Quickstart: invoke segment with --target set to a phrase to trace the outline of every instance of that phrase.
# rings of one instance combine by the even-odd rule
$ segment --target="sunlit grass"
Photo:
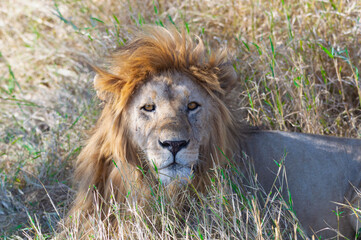
[[[356,1],[322,1],[310,0],[288,1],[163,1],[85,1],[3,0],[0,6],[0,236],[8,238],[32,238],[45,239],[54,236],[59,220],[65,216],[74,192],[71,181],[74,162],[102,107],[92,89],[92,74],[85,61],[102,64],[103,57],[132,38],[135,29],[145,24],[174,25],[202,38],[210,52],[215,48],[227,46],[234,59],[234,67],[240,75],[241,86],[239,104],[243,117],[249,124],[261,126],[265,128],[351,137],[361,137],[360,47],[361,43],[360,4]],[[244,196],[239,194],[225,176],[219,175],[213,186],[209,186],[210,194],[194,197],[185,191],[183,200],[189,207],[189,214],[172,205],[171,198],[165,194],[157,206],[156,199],[150,199],[149,206],[155,206],[146,211],[130,202],[127,206],[132,211],[131,218],[124,220],[125,216],[118,216],[124,230],[131,233],[129,238],[170,238],[174,236],[193,239],[226,238],[262,239],[287,238],[300,231],[292,214],[287,208],[287,202],[276,199],[265,201],[268,196],[259,189],[253,175],[246,178],[231,176],[235,185],[241,188]],[[94,230],[104,237],[107,230],[94,215],[93,222]],[[68,237],[76,232],[75,228],[67,230]],[[241,170],[231,174],[240,175]]]

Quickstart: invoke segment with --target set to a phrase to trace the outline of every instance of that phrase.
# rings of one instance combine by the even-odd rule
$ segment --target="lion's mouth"
[[[158,169],[159,178],[161,181],[161,183],[165,185],[165,186],[169,184],[173,181],[179,181],[183,184],[187,184],[192,177],[194,172],[192,167],[190,166],[177,163],[172,163],[160,169]]]
[[[185,165],[174,162],[172,163],[170,163],[170,164],[160,168],[157,169],[160,170],[166,169],[176,171],[183,168],[188,168],[192,169],[192,166]]]

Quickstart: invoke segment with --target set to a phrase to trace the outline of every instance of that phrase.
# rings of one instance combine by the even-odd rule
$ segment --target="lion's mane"
[[[128,44],[116,50],[110,57],[108,70],[95,67],[96,75],[94,83],[98,96],[104,101],[105,105],[90,138],[81,152],[76,163],[75,181],[78,186],[78,190],[71,214],[80,211],[84,214],[92,213],[94,208],[95,200],[92,192],[96,191],[102,197],[103,209],[107,207],[106,203],[111,197],[118,202],[124,201],[126,195],[134,186],[143,187],[143,172],[139,169],[145,165],[142,155],[132,141],[128,131],[128,119],[124,112],[131,97],[135,90],[154,75],[164,72],[179,72],[191,75],[195,81],[205,89],[214,101],[217,112],[208,123],[211,134],[210,141],[200,151],[204,164],[202,165],[203,169],[195,174],[198,180],[205,176],[206,170],[216,161],[221,164],[226,161],[222,153],[229,157],[233,154],[239,152],[237,142],[238,125],[234,115],[229,107],[227,94],[237,85],[238,79],[232,65],[229,61],[226,50],[222,50],[209,54],[199,38],[195,42],[186,32],[180,33],[174,28],[169,30],[161,27],[147,27]],[[197,181],[197,187],[202,188],[202,184]]]

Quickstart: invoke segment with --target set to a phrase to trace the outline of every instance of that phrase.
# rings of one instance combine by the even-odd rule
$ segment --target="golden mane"
[[[130,139],[128,128],[128,119],[124,111],[135,90],[153,76],[165,72],[180,72],[188,75],[208,92],[216,104],[217,113],[210,119],[211,129],[211,142],[201,148],[202,159],[208,159],[202,167],[203,169],[196,178],[204,177],[206,171],[213,165],[213,161],[226,161],[221,155],[220,149],[229,157],[239,152],[237,138],[239,134],[237,121],[226,101],[226,96],[237,83],[238,77],[229,61],[226,50],[215,52],[209,55],[199,37],[196,44],[186,32],[180,33],[174,28],[168,30],[164,27],[145,27],[143,32],[137,34],[135,38],[127,45],[116,50],[111,56],[109,71],[94,67],[97,74],[94,81],[95,88],[99,97],[106,101],[105,106],[89,140],[79,156],[76,165],[75,180],[78,185],[78,192],[71,214],[80,210],[85,214],[93,212],[94,198],[88,193],[96,190],[103,198],[103,208],[106,208],[106,203],[112,196],[118,202],[122,202],[130,189],[134,189],[135,186],[142,188],[143,174],[139,169],[139,165],[147,170],[140,156],[141,155]]]
[[[195,77],[198,83],[202,85],[211,95],[217,94],[218,97],[225,94],[225,89],[229,90],[237,83],[237,77],[228,58],[227,50],[220,50],[210,55],[205,50],[202,40],[199,37],[197,45],[186,32],[180,33],[174,28],[168,30],[162,27],[148,27],[141,32],[127,45],[118,49],[111,57],[111,62],[110,73],[95,67],[98,76],[95,83],[95,87],[99,92],[100,95],[108,95],[112,92],[114,108],[120,111],[125,107],[131,95],[135,89],[151,76],[162,72],[171,70],[188,73]]]

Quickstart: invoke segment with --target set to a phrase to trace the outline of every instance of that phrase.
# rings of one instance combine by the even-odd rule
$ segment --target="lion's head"
[[[156,168],[163,183],[166,184],[175,178],[189,178],[194,170],[200,165],[207,161],[207,156],[204,156],[204,149],[210,150],[211,144],[212,134],[209,130],[213,116],[221,114],[218,109],[216,101],[215,103],[204,88],[196,83],[196,79],[191,74],[169,71],[152,77],[143,85],[136,90],[129,102],[124,113],[129,120],[128,125],[129,135],[133,144],[143,153],[148,164]]]
[[[226,159],[221,154],[231,157],[238,149],[236,120],[228,104],[229,96],[226,95],[237,85],[237,75],[229,61],[225,50],[208,54],[199,37],[196,44],[186,33],[180,33],[175,29],[170,30],[160,27],[150,27],[137,35],[133,41],[118,50],[111,56],[109,69],[105,70],[96,67],[95,88],[99,97],[106,103],[92,135],[77,161],[76,176],[80,189],[72,211],[81,209],[90,211],[92,207],[92,200],[83,200],[90,186],[94,186],[105,199],[109,198],[111,190],[116,192],[114,196],[121,202],[132,183],[141,187],[144,171],[158,172],[162,184],[169,184],[174,179],[196,179],[204,177],[213,163],[220,163]]]

